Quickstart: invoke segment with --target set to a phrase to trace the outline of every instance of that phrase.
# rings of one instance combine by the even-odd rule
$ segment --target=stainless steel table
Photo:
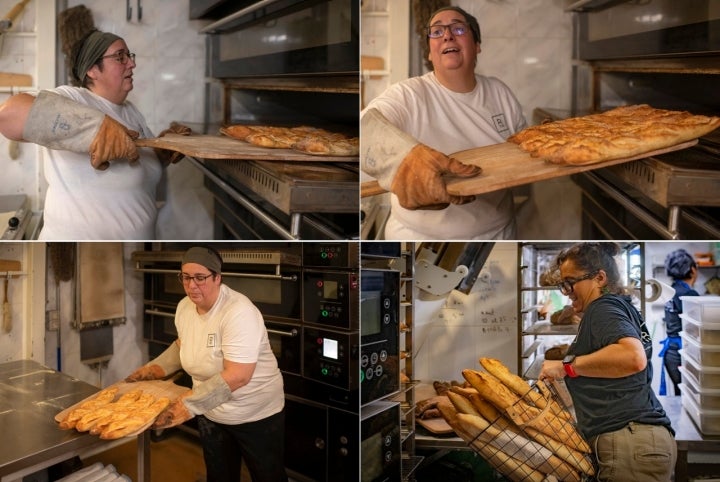
[[[0,432],[6,441],[0,450],[0,482],[17,479],[78,455],[112,443],[100,439],[96,436],[71,430],[61,430],[53,418],[57,413],[97,392],[98,388],[29,360],[20,360],[0,364]],[[144,468],[149,465],[149,437],[146,432],[138,437],[138,481],[149,481],[149,470],[146,474]]]

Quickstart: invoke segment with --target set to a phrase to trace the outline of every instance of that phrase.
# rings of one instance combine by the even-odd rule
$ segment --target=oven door
[[[210,77],[219,78],[232,78],[252,76],[295,75],[310,74],[343,74],[359,72],[359,0],[317,0],[313,1],[283,0],[270,1],[266,0],[244,8],[204,28],[201,32],[210,33],[208,40]]]
[[[265,324],[272,350],[277,359],[279,368],[283,372],[297,375],[301,375],[302,345],[302,329],[300,325],[272,322],[266,322]]]

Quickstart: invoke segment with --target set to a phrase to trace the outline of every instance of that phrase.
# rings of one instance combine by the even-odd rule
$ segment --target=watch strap
[[[567,375],[572,378],[575,378],[579,376],[575,370],[571,362],[567,363],[563,363],[563,367]]]

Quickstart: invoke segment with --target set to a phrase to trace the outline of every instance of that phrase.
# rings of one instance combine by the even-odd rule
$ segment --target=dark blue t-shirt
[[[630,422],[658,425],[670,427],[671,423],[651,388],[652,372],[651,358],[652,350],[652,340],[637,309],[632,305],[628,297],[611,294],[606,294],[592,302],[584,313],[579,328],[577,337],[569,349],[569,353],[579,356],[592,353],[623,338],[632,337],[643,341],[648,361],[646,368],[641,372],[622,378],[566,377],[565,381],[572,396],[579,428],[587,439],[603,433],[619,430]]]

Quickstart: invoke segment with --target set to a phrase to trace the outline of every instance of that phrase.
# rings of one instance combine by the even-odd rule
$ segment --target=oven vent
[[[280,187],[278,181],[271,176],[264,172],[254,168],[252,165],[245,162],[234,160],[235,164],[234,167],[238,170],[241,175],[255,183],[260,188],[267,192],[271,192],[276,194],[280,192]]]
[[[655,171],[649,166],[641,160],[637,160],[639,161],[635,161],[623,164],[622,167],[629,175],[648,184],[653,185],[655,182]]]

